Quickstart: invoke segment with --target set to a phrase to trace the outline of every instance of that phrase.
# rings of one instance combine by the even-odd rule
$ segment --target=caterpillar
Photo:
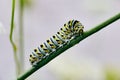
[[[83,33],[84,26],[78,21],[76,20],[70,20],[66,23],[65,23],[63,27],[61,28],[60,29],[57,33],[45,41],[44,43],[40,44],[40,46],[39,46],[33,50],[33,51],[30,55],[29,62],[30,60],[31,65],[35,66],[35,65],[43,59],[49,57],[49,55],[53,53],[55,50],[56,52],[56,49],[60,48],[67,44],[69,44],[70,41],[78,36],[81,36]]]

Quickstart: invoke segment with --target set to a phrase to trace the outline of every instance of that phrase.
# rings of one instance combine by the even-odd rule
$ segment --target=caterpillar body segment
[[[47,48],[47,47],[45,43],[43,44],[41,44],[40,47],[41,51],[45,54],[52,52]]]
[[[51,38],[45,41],[48,43],[46,44],[51,51],[55,51],[57,47],[52,41]]]
[[[69,38],[60,31],[59,32],[58,31],[56,35],[63,41],[66,42],[70,41],[69,40]]]
[[[39,57],[37,57],[32,53],[31,55],[30,53],[30,57],[29,60],[31,64],[31,65],[35,65],[41,60],[37,58]]]

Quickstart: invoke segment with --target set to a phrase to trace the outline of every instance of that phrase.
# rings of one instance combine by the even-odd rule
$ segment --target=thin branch
[[[18,80],[24,80],[25,79],[40,68],[42,67],[56,57],[66,50],[70,48],[78,43],[82,40],[95,33],[102,29],[108,25],[119,19],[120,19],[120,13],[118,13],[118,14],[105,21],[97,26],[96,26],[93,28],[89,30],[84,32],[83,35],[78,37],[73,40],[70,40],[72,41],[68,44],[59,49],[56,50],[56,52],[54,52],[46,59],[44,59],[40,62],[39,62],[37,66],[33,67],[27,71],[23,74],[18,77]]]
[[[18,75],[20,71],[18,70],[20,70],[19,63],[17,55],[17,49],[16,45],[13,40],[13,36],[14,24],[14,18],[15,8],[15,4],[16,0],[12,0],[12,9],[11,18],[11,22],[10,33],[9,38],[13,48],[14,54],[14,59],[16,66],[16,74]]]

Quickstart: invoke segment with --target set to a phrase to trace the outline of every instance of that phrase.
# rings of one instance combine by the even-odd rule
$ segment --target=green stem
[[[20,71],[19,63],[17,55],[17,49],[16,45],[13,40],[13,36],[14,24],[14,20],[15,6],[15,1],[17,0],[12,0],[12,8],[11,21],[10,33],[9,38],[13,48],[14,54],[14,59],[16,66],[16,74],[19,75]]]
[[[18,0],[20,1],[19,4],[19,52],[20,66],[20,72],[21,74],[24,70],[24,38],[22,37],[24,37],[23,24],[23,15],[24,11],[23,0]]]
[[[64,48],[57,49],[55,53],[54,51],[47,59],[43,59],[42,61],[38,63],[36,67],[33,67],[27,71],[23,74],[18,77],[18,80],[24,80],[25,79],[40,68],[46,64],[59,55],[66,50],[70,48],[81,41],[82,40],[95,33],[108,25],[119,19],[120,19],[120,13],[116,15],[102,23],[95,27],[90,30],[86,31],[85,31],[83,35],[76,38],[77,39],[71,40],[71,42],[70,43],[64,46],[62,47]]]

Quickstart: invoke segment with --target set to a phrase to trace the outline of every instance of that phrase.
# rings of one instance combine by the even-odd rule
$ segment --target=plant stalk
[[[53,59],[59,55],[66,50],[77,44],[84,39],[95,33],[104,28],[108,26],[106,25],[108,25],[114,22],[119,19],[120,19],[120,13],[118,13],[118,14],[112,17],[98,25],[93,28],[89,30],[84,32],[83,35],[80,36],[72,40],[71,40],[69,44],[63,46],[62,48],[58,49],[50,55],[49,56],[47,59],[44,59],[37,64],[37,66],[33,67],[32,67],[27,71],[23,74],[18,77],[18,80],[24,80],[25,79],[36,71],[40,68],[44,66],[44,65],[48,63]]]
[[[17,55],[17,47],[13,40],[13,36],[14,26],[14,18],[15,10],[15,6],[16,0],[12,0],[12,10],[11,17],[11,21],[10,34],[9,36],[10,42],[13,48],[14,55],[14,59],[16,67],[16,75],[18,76],[20,73],[20,69],[19,64],[20,66],[19,61]]]

